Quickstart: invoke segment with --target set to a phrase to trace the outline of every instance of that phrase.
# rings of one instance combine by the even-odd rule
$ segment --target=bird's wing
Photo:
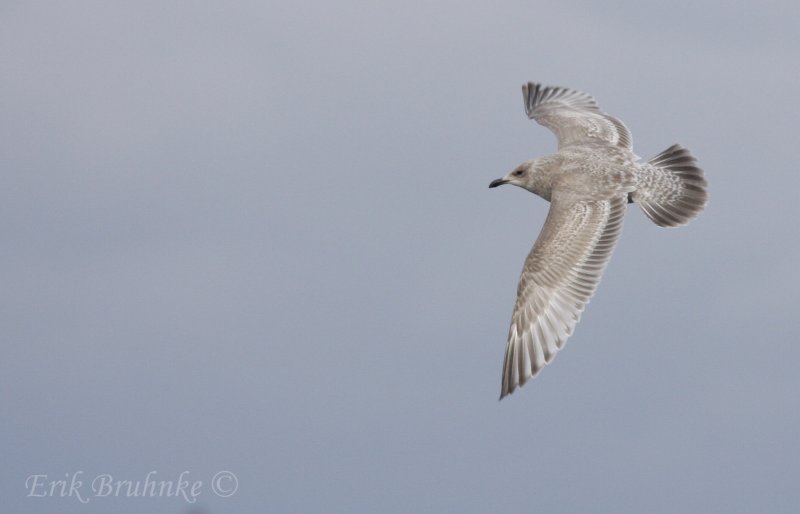
[[[596,200],[556,191],[551,200],[551,207],[541,232],[525,262],[518,287],[518,295],[511,322],[504,362],[501,399],[536,375],[564,345],[578,321],[586,303],[593,294],[620,235],[627,201],[627,193]]]
[[[628,149],[632,149],[632,139],[629,129],[619,120],[601,111],[593,97],[579,91],[558,87],[544,87],[540,84],[530,82],[522,86],[526,112],[529,118],[550,129],[557,136],[559,148],[575,144],[583,144],[590,142],[605,144]]]

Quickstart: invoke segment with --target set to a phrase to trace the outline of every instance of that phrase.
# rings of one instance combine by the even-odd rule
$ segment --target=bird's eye
[[[519,169],[515,171],[514,170],[513,175],[518,177],[523,175],[523,170]]]

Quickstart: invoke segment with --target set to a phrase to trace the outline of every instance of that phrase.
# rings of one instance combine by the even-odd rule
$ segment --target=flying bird
[[[633,153],[631,133],[621,121],[601,110],[592,96],[575,90],[529,82],[522,86],[525,110],[528,117],[551,130],[558,138],[558,152],[548,156],[525,161],[504,177],[490,182],[490,189],[507,183],[519,186],[550,202],[549,211],[541,231],[523,266],[510,325],[505,355],[500,399],[513,392],[538,374],[564,346],[579,320],[584,307],[594,293],[620,235],[627,204],[636,202],[648,218],[660,227],[673,227],[687,224],[704,209],[707,199],[707,183],[691,152],[676,143],[644,163]]]

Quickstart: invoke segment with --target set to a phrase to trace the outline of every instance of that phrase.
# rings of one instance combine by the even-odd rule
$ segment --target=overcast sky
[[[793,0],[736,5],[723,1],[637,2],[606,2],[224,2],[3,2],[0,6],[0,335],[1,495],[6,510],[14,513],[445,512],[788,512],[800,506],[798,270],[800,175],[797,164],[800,74],[800,4]],[[676,141],[693,150],[709,179],[710,203],[701,217],[681,229],[661,229],[630,206],[621,241],[597,292],[564,351],[534,381],[499,403],[502,357],[520,268],[546,216],[548,203],[518,188],[486,188],[523,160],[556,151],[554,135],[525,117],[519,85],[530,80],[587,91],[632,130],[636,154],[649,158]],[[194,504],[181,497],[93,496],[89,482],[107,474],[117,481],[176,480],[182,472],[203,484]],[[49,482],[80,473],[83,497],[29,496],[32,475]],[[211,481],[220,470],[235,473],[239,489],[226,499],[214,493]]]

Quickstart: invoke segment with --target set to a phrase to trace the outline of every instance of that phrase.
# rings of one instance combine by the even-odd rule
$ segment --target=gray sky
[[[800,325],[797,320],[799,177],[796,167],[800,6],[794,0],[745,6],[695,0],[688,2],[500,3],[229,2],[213,5],[184,2],[5,2],[0,8],[0,238],[0,323],[4,348],[0,371],[1,496],[9,513],[438,512],[786,512],[800,506],[800,413],[797,408]],[[585,90],[632,129],[636,154],[650,157],[676,141],[692,149],[710,180],[710,204],[697,220],[682,229],[660,229],[631,207],[620,243],[596,295],[566,348],[535,381],[498,403],[503,351],[520,268],[546,216],[547,203],[517,188],[487,189],[487,184],[525,159],[555,151],[554,136],[525,117],[519,86],[528,79]],[[183,470],[204,483],[195,505],[181,498],[27,497],[26,479],[37,474],[56,480],[81,471],[85,483],[105,473],[117,480],[176,479]],[[237,475],[240,489],[227,499],[215,496],[209,483],[223,469]]]

